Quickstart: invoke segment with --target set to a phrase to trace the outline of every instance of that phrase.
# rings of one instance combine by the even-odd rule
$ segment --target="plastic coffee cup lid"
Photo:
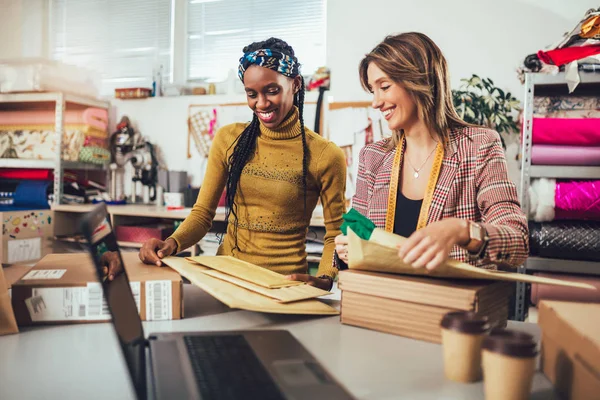
[[[488,331],[490,328],[487,317],[475,313],[470,311],[458,311],[445,314],[441,322],[442,328],[470,334],[482,334]]]
[[[513,357],[524,358],[528,358],[535,357],[538,353],[537,348],[537,344],[532,335],[522,332],[504,329],[495,329],[483,340],[482,348],[491,352],[502,354]]]

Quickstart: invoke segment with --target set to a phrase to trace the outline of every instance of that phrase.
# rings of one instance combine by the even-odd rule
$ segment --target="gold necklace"
[[[406,160],[407,160],[410,166],[414,171],[413,177],[416,179],[419,178],[419,172],[424,166],[427,162],[433,153],[436,149],[437,147],[437,143],[436,145],[429,155],[423,163],[418,169],[413,166],[408,157],[409,156],[406,156]]]

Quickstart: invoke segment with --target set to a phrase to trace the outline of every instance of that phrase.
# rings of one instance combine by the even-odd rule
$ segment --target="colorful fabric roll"
[[[600,146],[600,118],[533,118],[533,131],[532,144],[537,145],[543,144],[550,145],[581,146]]]
[[[546,145],[542,144],[532,145],[531,154],[531,161],[532,165],[560,165],[583,166],[596,166],[600,165],[600,146],[593,147],[583,146]]]
[[[562,274],[542,273],[534,273],[535,276],[588,284],[594,286],[597,290],[591,290],[550,285],[543,285],[535,283],[531,285],[531,302],[536,305],[542,300],[548,300],[571,301],[600,303],[600,277]],[[566,264],[564,269],[568,270],[568,264]]]
[[[529,229],[530,237],[529,242],[531,255],[549,258],[577,260],[600,261],[600,222],[590,221],[580,221],[566,220],[540,223],[534,222],[529,222]]]
[[[96,147],[83,147],[79,155],[79,159],[81,162],[97,164],[104,164],[110,161],[110,153],[108,150]]]
[[[558,181],[554,179],[540,178],[532,181],[529,190],[529,218],[536,222],[543,222],[557,220],[591,220],[600,221],[600,181],[596,180],[590,181]]]

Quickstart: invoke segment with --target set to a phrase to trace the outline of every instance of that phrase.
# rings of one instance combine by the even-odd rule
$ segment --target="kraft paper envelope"
[[[208,269],[201,271],[205,274],[234,284],[274,299],[282,303],[287,303],[296,301],[309,299],[331,294],[332,293],[307,284],[305,284],[272,289],[263,287],[236,277],[214,270]]]
[[[292,281],[287,279],[282,275],[273,271],[258,266],[235,258],[230,256],[195,256],[186,258],[193,262],[201,265],[244,280],[268,288],[278,288],[298,285],[302,285],[304,282]]]
[[[402,262],[398,255],[397,245],[407,240],[401,236],[391,233],[379,228],[374,229],[369,240],[363,240],[348,227],[348,268],[353,269],[380,272],[414,275],[419,275],[448,278],[478,279],[515,281],[573,287],[596,290],[594,286],[582,283],[572,282],[517,273],[482,269],[457,260],[448,260],[445,265],[439,267],[432,271],[422,268],[414,268]]]
[[[167,257],[161,260],[167,265],[189,280],[194,284],[207,292],[217,299],[230,307],[260,312],[287,314],[324,315],[338,315],[339,311],[332,307],[318,300],[303,300],[290,303],[282,303],[276,300],[262,295],[242,287],[214,277],[204,273],[208,268],[194,263],[186,259],[179,257]]]

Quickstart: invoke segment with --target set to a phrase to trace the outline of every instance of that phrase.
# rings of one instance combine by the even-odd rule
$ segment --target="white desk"
[[[339,317],[315,317],[274,315],[232,310],[194,286],[186,284],[184,294],[186,318],[180,321],[144,322],[145,333],[171,331],[227,330],[276,328],[288,330],[358,399],[462,399],[483,399],[483,383],[459,384],[444,380],[441,345],[429,343],[344,325],[339,322]],[[133,399],[134,395],[117,340],[109,323],[38,327],[23,329],[19,334],[0,337],[0,400],[22,399]],[[549,382],[540,372],[535,375],[531,399],[547,400],[558,399]],[[509,326],[539,335],[538,325],[511,322]]]

